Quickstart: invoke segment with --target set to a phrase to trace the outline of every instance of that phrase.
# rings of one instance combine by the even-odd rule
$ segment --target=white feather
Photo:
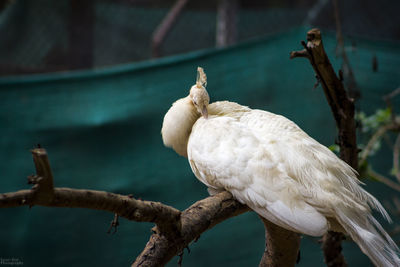
[[[396,245],[371,214],[371,208],[378,210],[386,219],[390,220],[389,216],[380,203],[360,186],[356,171],[325,147],[309,136],[294,123],[286,118],[266,111],[256,110],[234,103],[225,101],[208,104],[208,95],[200,84],[192,87],[190,96],[174,103],[164,118],[162,132],[164,143],[173,148],[181,155],[187,156],[192,170],[196,177],[208,187],[211,194],[227,190],[239,201],[245,204],[266,219],[289,230],[313,236],[321,236],[329,230],[345,230],[377,266],[400,266],[399,251]],[[207,118],[200,117],[200,113],[206,107],[208,112]],[[205,100],[198,97],[197,92],[205,96]],[[190,97],[195,97],[194,101],[190,102]]]

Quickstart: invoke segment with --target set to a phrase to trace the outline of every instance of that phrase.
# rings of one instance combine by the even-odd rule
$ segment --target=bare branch
[[[216,39],[216,47],[224,47],[228,45],[231,45],[235,43],[237,39],[237,17],[238,11],[240,7],[240,4],[238,0],[217,0],[217,16]]]
[[[130,195],[126,196],[102,191],[65,188],[53,188],[53,179],[46,151],[41,148],[32,150],[35,165],[37,170],[37,174],[29,177],[30,183],[34,184],[32,189],[0,194],[0,208],[6,208],[22,206],[32,206],[37,205],[51,207],[85,208],[108,211],[115,214],[111,227],[118,225],[118,216],[131,220],[141,222],[154,222],[158,225],[154,228],[154,233],[144,250],[135,262],[133,266],[160,266],[165,264],[173,257],[181,252],[190,242],[199,238],[200,234],[226,219],[248,211],[248,207],[235,200],[230,193],[224,192],[197,202],[183,212],[158,202],[136,200]]]
[[[372,136],[369,140],[365,148],[362,150],[360,158],[360,165],[364,164],[372,149],[376,142],[380,140],[381,137],[389,130],[390,126],[390,124],[385,124],[378,128],[378,129]]]
[[[371,168],[370,167],[367,171],[367,175],[368,175],[372,178],[377,180],[380,182],[381,182],[391,188],[400,192],[400,184],[397,183],[392,181],[392,180],[386,177],[381,174],[378,173]]]
[[[398,95],[400,95],[400,87],[394,90],[390,93],[384,96],[384,99],[389,99],[393,98]]]
[[[380,127],[378,129],[371,137],[367,143],[366,147],[365,147],[361,153],[360,158],[359,164],[362,165],[364,164],[372,149],[376,142],[378,142],[387,131],[400,131],[400,124],[398,123],[398,119],[395,119],[395,120],[383,125]]]
[[[130,220],[142,222],[155,222],[160,230],[164,234],[169,234],[172,232],[180,232],[180,211],[174,208],[158,202],[137,200],[131,197],[107,192],[91,190],[83,190],[67,188],[53,188],[53,177],[49,163],[46,150],[42,148],[32,149],[32,153],[36,168],[37,174],[32,176],[28,177],[28,181],[34,185],[32,189],[0,194],[0,208],[4,208],[22,206],[26,205],[31,206],[37,205],[51,207],[85,208],[108,211]]]
[[[310,56],[308,58],[314,70],[320,81],[337,126],[339,131],[338,138],[340,149],[340,157],[356,170],[358,167],[358,150],[356,140],[356,130],[354,116],[354,100],[349,98],[341,80],[337,77],[333,68],[324,49],[320,29],[311,29],[307,34],[307,44],[301,42]],[[335,234],[329,233],[323,237],[323,248],[326,265],[336,264],[334,266],[347,266],[341,253],[342,248],[340,243],[343,238],[340,234]]]
[[[152,56],[155,57],[160,57],[160,47],[167,36],[172,29],[174,25],[177,21],[181,14],[188,1],[189,0],[177,0],[176,2],[162,21],[157,27],[155,31],[153,33],[151,42],[152,52]]]
[[[157,228],[154,229],[154,233],[150,238],[143,251],[136,259],[132,266],[163,266],[175,256],[179,254],[186,247],[193,241],[199,238],[202,233],[227,219],[243,213],[249,210],[249,208],[235,200],[229,192],[225,191],[197,202],[181,213],[181,235],[167,237],[160,234]]]
[[[172,207],[157,202],[137,200],[127,196],[101,191],[91,190],[83,190],[67,188],[54,188],[54,198],[50,201],[34,198],[35,190],[23,190],[15,192],[0,194],[0,208],[4,208],[22,206],[26,205],[31,206],[35,205],[52,207],[84,208],[108,211],[130,220],[141,222],[154,222],[158,225],[162,225],[170,223],[179,223],[180,211]],[[177,224],[175,228],[179,229]]]
[[[305,49],[298,51],[294,51],[290,52],[290,59],[297,58],[297,57],[301,57],[310,58],[310,56],[306,49]]]
[[[399,182],[400,182],[400,170],[399,163],[400,145],[400,132],[397,136],[393,149],[393,167],[395,174],[396,177]]]
[[[355,80],[354,74],[351,67],[349,58],[348,59],[344,45],[344,41],[341,24],[338,0],[332,0],[334,9],[334,14],[336,26],[336,40],[337,38],[336,54],[341,56],[343,60],[342,66],[344,75],[346,79],[346,84],[349,96],[352,98],[356,99],[360,98],[360,91]]]
[[[384,96],[383,95],[383,99],[386,103],[391,112],[393,122],[394,120],[395,122],[395,115],[396,117],[395,110],[393,108],[391,100],[396,96],[400,94],[400,87],[390,93]]]

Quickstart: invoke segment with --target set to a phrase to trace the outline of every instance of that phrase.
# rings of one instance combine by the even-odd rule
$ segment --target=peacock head
[[[207,108],[210,100],[208,93],[205,87],[207,83],[207,78],[205,73],[204,72],[203,68],[199,67],[198,66],[197,73],[197,79],[196,84],[191,87],[190,92],[190,98],[193,104],[197,110],[204,118],[208,118],[208,112]]]

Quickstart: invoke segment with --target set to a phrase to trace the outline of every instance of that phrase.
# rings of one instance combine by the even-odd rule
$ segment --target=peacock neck
[[[192,128],[194,124],[200,116],[193,104],[189,96],[178,100],[175,102],[165,115],[161,132],[164,144],[168,147],[172,147],[178,154],[182,156],[187,157],[187,145],[189,137],[191,133]]]

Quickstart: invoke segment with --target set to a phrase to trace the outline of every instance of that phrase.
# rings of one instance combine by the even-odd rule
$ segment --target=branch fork
[[[356,170],[358,167],[358,150],[356,140],[356,124],[354,118],[354,100],[349,97],[342,82],[341,74],[338,79],[333,68],[324,49],[320,30],[315,28],[307,32],[307,44],[303,40],[301,43],[304,49],[300,51],[295,51],[290,53],[290,58],[305,57],[309,60],[321,84],[328,103],[330,107],[338,129],[339,131],[337,140],[340,147],[340,157]],[[346,263],[341,252],[342,248],[340,243],[343,238],[342,234],[332,232],[328,232],[323,239],[323,248],[325,261],[328,266],[346,266]]]
[[[28,176],[28,184],[33,184],[32,191],[32,201],[39,203],[46,203],[44,202],[50,203],[54,196],[54,192],[53,175],[50,166],[47,153],[45,149],[41,148],[36,148],[31,150],[36,170],[36,175]]]

